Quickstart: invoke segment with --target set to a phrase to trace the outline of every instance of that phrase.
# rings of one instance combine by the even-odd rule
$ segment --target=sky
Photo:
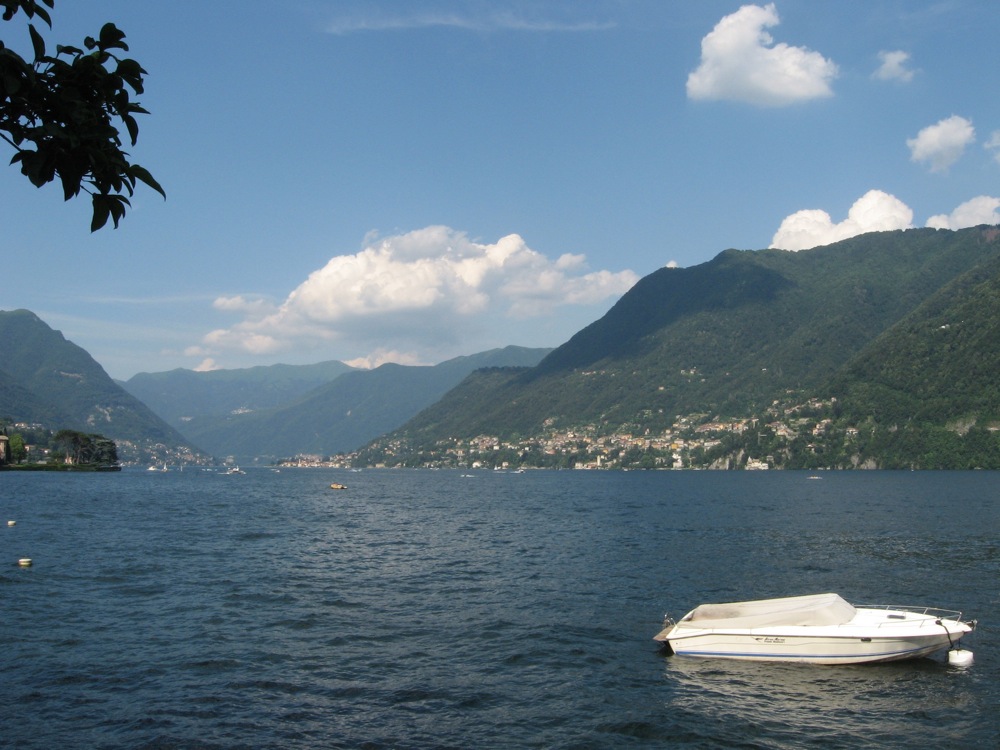
[[[148,71],[138,143],[127,151],[165,187],[166,200],[141,184],[120,227],[91,234],[88,196],[64,204],[57,184],[35,189],[14,165],[0,171],[0,310],[27,308],[89,352],[115,379],[181,367],[199,370],[340,360],[364,368],[386,363],[429,364],[506,345],[554,348],[605,313],[638,279],[665,266],[701,265],[727,248],[803,251],[868,231],[1000,223],[1000,104],[995,36],[1000,10],[992,0],[783,0],[755,4],[702,0],[216,0],[198,2],[57,1],[47,42],[79,45],[109,20],[125,32],[131,55]],[[26,24],[0,21],[0,40],[26,51]]]

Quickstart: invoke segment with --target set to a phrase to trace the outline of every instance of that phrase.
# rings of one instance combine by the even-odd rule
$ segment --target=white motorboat
[[[664,629],[653,639],[669,646],[676,655],[766,661],[777,661],[819,664],[847,664],[890,661],[923,657],[948,648],[956,648],[961,638],[975,628],[975,621],[963,621],[961,612],[928,607],[881,605],[852,605],[835,593],[727,603],[701,604],[675,623],[667,617]]]

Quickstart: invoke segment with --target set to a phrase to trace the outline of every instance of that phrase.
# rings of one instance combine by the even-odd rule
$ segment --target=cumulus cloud
[[[348,360],[343,363],[352,367],[363,369],[373,369],[387,363],[394,363],[404,365],[426,365],[432,363],[422,360],[417,354],[410,352],[404,352],[379,348],[365,356]]]
[[[975,131],[971,122],[963,117],[954,115],[919,131],[916,137],[906,141],[911,153],[911,160],[915,162],[924,162],[928,164],[931,172],[944,172],[962,156],[966,147],[975,140]]]
[[[927,222],[926,227],[955,230],[985,224],[995,225],[1000,223],[1000,198],[984,195],[972,199],[960,205],[949,214],[943,214],[932,216]]]
[[[990,139],[984,144],[984,148],[988,151],[992,152],[994,159],[1000,164],[1000,130],[992,132]]]
[[[701,41],[701,64],[687,78],[687,95],[692,99],[740,101],[763,106],[780,106],[833,95],[829,84],[838,74],[837,66],[815,51],[782,43],[776,44],[765,29],[780,24],[774,3],[765,6],[745,5],[733,14],[726,16]]]
[[[260,355],[334,342],[363,351],[360,360],[372,367],[385,361],[415,361],[424,357],[420,352],[460,345],[467,351],[474,351],[476,336],[496,326],[498,321],[545,316],[562,306],[591,306],[625,293],[639,278],[633,271],[589,271],[582,255],[565,254],[554,260],[530,248],[518,234],[510,234],[493,243],[474,242],[466,233],[441,225],[383,238],[370,237],[360,253],[335,256],[292,291],[280,305],[242,296],[220,298],[215,304],[218,310],[241,313],[245,319],[233,326],[212,331],[204,339],[198,353],[233,349]]]
[[[200,364],[193,368],[195,372],[208,372],[220,369],[220,366],[211,358],[205,358]]]
[[[908,206],[894,196],[879,190],[870,190],[852,205],[845,220],[835,224],[827,212],[819,209],[801,210],[785,218],[772,239],[771,248],[798,251],[829,244],[868,232],[912,228],[913,212]]]
[[[910,82],[914,76],[914,71],[907,66],[911,55],[903,51],[897,50],[895,51],[879,51],[878,56],[881,64],[872,76],[878,80],[891,81]]]

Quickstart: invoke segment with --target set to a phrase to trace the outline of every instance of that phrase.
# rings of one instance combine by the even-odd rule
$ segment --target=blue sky
[[[1000,12],[989,0],[870,0],[864,3],[794,0],[754,4],[708,0],[328,0],[75,3],[57,0],[49,42],[78,44],[110,19],[126,33],[132,54],[149,71],[138,143],[130,153],[164,185],[168,200],[141,186],[121,227],[90,234],[87,201],[64,202],[56,185],[37,190],[12,166],[0,170],[1,309],[29,308],[93,355],[114,378],[181,367],[199,369],[339,359],[363,366],[389,361],[426,364],[507,344],[554,347],[603,314],[638,278],[666,265],[699,265],[726,248],[804,250],[869,230],[1000,223],[1000,104],[995,32]],[[27,46],[24,21],[0,23],[0,39]]]

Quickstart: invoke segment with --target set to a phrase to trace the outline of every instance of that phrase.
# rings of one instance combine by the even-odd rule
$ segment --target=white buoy
[[[12,520],[8,520],[7,522],[7,526],[10,527],[12,527],[16,525],[16,521]]]
[[[18,565],[22,567],[28,567],[32,565],[32,558],[20,558],[18,561]]]
[[[970,666],[973,662],[973,652],[965,649],[953,649],[948,652],[948,661],[950,665],[957,666]]]

